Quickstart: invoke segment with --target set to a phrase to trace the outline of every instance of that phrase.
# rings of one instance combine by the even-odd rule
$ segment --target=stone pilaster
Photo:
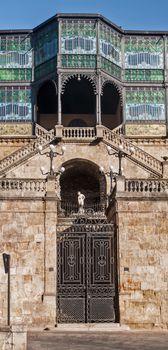
[[[55,128],[55,134],[56,138],[60,140],[61,138],[62,140],[63,132],[63,125],[56,125]]]
[[[116,192],[121,192],[125,191],[125,177],[123,176],[117,176],[116,179]]]
[[[47,190],[45,200],[45,230],[44,234],[45,236],[44,253],[45,269],[44,274],[45,272],[44,281],[44,303],[47,308],[47,312],[49,316],[51,324],[55,324],[56,320],[56,283],[57,271],[56,264],[57,260],[56,249],[56,236],[57,214],[57,200],[58,200],[55,188],[55,176],[48,176],[47,183]]]
[[[12,342],[15,349],[22,350],[26,350],[27,348],[27,327],[24,325],[12,325],[11,329],[13,338],[13,342]]]
[[[162,166],[163,164],[163,178],[167,179],[168,177],[168,160],[164,161],[163,160]]]

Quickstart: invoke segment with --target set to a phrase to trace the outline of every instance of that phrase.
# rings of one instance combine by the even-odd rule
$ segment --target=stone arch
[[[102,124],[109,128],[109,129],[113,129],[120,125],[122,123],[123,119],[123,105],[122,101],[123,101],[122,95],[122,91],[119,85],[118,85],[113,81],[110,79],[103,79],[102,81],[101,94],[101,112]]]
[[[66,76],[64,81],[62,82],[63,86],[63,92],[61,97],[62,111],[62,124],[67,127],[73,120],[80,120],[85,122],[86,126],[91,127],[96,126],[96,103],[95,86],[93,81],[89,76],[82,74],[74,74],[72,75]],[[74,127],[78,127],[79,122],[77,125],[73,125]]]
[[[105,209],[106,187],[106,180],[105,176],[100,173],[98,165],[90,160],[78,158],[75,158],[62,163],[65,168],[65,172],[61,176],[60,180],[61,194],[61,200],[64,206],[71,206],[72,204],[72,208],[77,206],[77,193],[78,191],[82,192],[85,196],[85,203],[86,207],[90,207],[95,210],[100,209]]]
[[[97,92],[97,80],[95,75],[84,74],[78,73],[80,74],[76,74],[62,75],[62,76],[61,93],[64,94],[67,83],[72,79],[76,78],[77,80],[81,80],[81,78],[83,78],[87,79],[91,84],[95,95]]]
[[[37,105],[37,123],[42,126],[48,130],[49,130],[54,127],[57,123],[58,108],[58,104],[57,93],[58,93],[57,86],[56,82],[53,80],[46,80],[41,83],[37,91],[37,99],[36,97]]]
[[[101,90],[101,95],[102,97],[104,93],[104,89],[106,85],[106,84],[110,84],[114,86],[115,86],[116,90],[117,90],[120,97],[120,103],[122,107],[123,105],[123,97],[121,85],[120,87],[117,83],[110,79],[104,79],[102,83]]]

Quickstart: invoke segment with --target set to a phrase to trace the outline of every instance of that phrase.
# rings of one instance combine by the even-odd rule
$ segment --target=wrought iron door
[[[62,323],[83,322],[81,323],[102,322],[115,322],[114,300],[115,296],[114,255],[114,230],[112,224],[108,224],[105,220],[99,219],[91,219],[80,217],[70,226],[57,226],[58,271],[57,290],[58,322]]]

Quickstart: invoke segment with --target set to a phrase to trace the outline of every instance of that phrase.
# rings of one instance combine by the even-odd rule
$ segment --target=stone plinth
[[[27,350],[27,327],[24,325],[12,325],[11,329],[13,338],[13,347],[14,349],[23,350]]]
[[[96,125],[96,135],[97,139],[102,139],[103,137],[103,127],[100,125]]]
[[[56,125],[55,128],[55,135],[57,139],[62,139],[63,127],[62,125]]]

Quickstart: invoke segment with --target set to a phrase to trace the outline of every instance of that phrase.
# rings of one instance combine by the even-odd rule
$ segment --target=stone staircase
[[[112,131],[109,129],[103,126],[103,136],[102,140],[106,145],[111,146],[114,150],[118,151],[121,144],[123,148],[123,151],[129,159],[138,165],[142,167],[148,171],[153,175],[158,177],[162,177],[163,171],[162,166],[162,162],[157,159],[141,149],[126,139],[123,134],[123,126],[121,125]],[[55,129],[52,129],[49,131],[36,124],[35,133],[36,137],[31,143],[12,153],[4,158],[0,162],[0,176],[3,176],[9,171],[23,162],[27,160],[38,152],[39,145],[46,146],[56,138]],[[79,142],[79,140],[89,142],[97,138],[95,128],[63,128],[63,138],[65,142],[73,139],[73,141]],[[134,150],[131,154],[130,150],[133,146]]]
[[[32,142],[7,156],[0,161],[0,176],[3,176],[14,167],[18,166],[20,164],[28,159],[32,156],[38,153],[38,149],[39,145],[46,146],[52,141],[55,139],[55,131],[56,130],[52,129],[49,131],[36,124],[35,135],[36,135],[36,139],[32,140]]]
[[[139,165],[147,170],[152,174],[161,178],[163,173],[162,162],[157,159],[146,152],[129,141],[127,140],[121,132],[119,132],[120,128],[117,128],[115,132],[115,130],[111,131],[111,130],[105,127],[103,127],[103,141],[104,143],[118,151],[120,146],[122,145],[123,151],[127,156],[127,157],[135,163]],[[129,152],[131,151],[133,147],[133,152]]]

